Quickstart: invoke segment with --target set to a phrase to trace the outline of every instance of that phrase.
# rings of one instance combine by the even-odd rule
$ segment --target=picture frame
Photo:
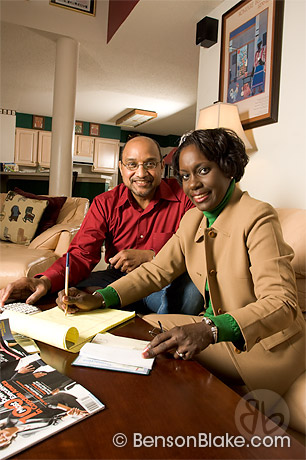
[[[75,121],[75,134],[79,134],[82,135],[83,133],[83,122],[81,121]]]
[[[49,3],[56,6],[68,9],[74,11],[93,16],[95,16],[96,10],[96,0],[50,0]]]
[[[34,129],[38,129],[43,130],[45,125],[45,117],[43,116],[33,115],[32,128]]]
[[[219,98],[221,102],[233,103],[237,105],[244,130],[277,122],[278,116],[281,58],[284,0],[243,0],[222,15],[222,29],[219,88]]]
[[[90,123],[89,128],[89,132],[90,136],[99,136],[100,134],[100,124],[96,123]]]

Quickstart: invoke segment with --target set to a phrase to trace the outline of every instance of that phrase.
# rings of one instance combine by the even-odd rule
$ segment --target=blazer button
[[[259,343],[261,341],[261,337],[257,337],[255,341],[255,343]]]
[[[234,351],[235,351],[236,354],[239,354],[243,351],[235,347]]]
[[[217,313],[219,315],[221,315],[223,312],[221,308],[218,308]]]
[[[210,238],[214,238],[218,235],[217,234],[214,230],[210,230],[208,233],[208,235]]]
[[[212,268],[209,272],[209,275],[213,276],[216,275],[216,271],[213,269]]]

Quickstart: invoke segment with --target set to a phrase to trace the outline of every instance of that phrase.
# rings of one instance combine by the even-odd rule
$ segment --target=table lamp
[[[239,113],[237,105],[228,103],[218,102],[200,110],[199,118],[196,129],[212,129],[221,127],[230,129],[236,132],[236,133],[243,141],[247,150],[253,148],[246,136],[244,131],[240,120]]]

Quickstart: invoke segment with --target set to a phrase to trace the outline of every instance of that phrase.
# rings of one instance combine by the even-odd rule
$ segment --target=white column
[[[79,48],[79,43],[72,39],[66,37],[62,37],[57,40],[53,104],[52,129],[51,158],[50,168],[49,191],[49,195],[59,196],[63,195],[67,196],[71,196],[72,188],[72,161],[74,134],[75,111],[76,89]]]

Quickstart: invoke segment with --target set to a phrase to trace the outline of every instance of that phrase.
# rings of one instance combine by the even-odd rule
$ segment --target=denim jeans
[[[152,312],[160,314],[175,313],[193,315],[198,315],[203,309],[204,305],[204,301],[203,297],[190,278],[187,271],[161,290],[153,293],[133,305],[137,311]],[[119,270],[112,268],[106,270],[93,272],[89,277],[78,284],[77,288],[81,289],[86,287],[93,286],[103,288],[125,275]]]

